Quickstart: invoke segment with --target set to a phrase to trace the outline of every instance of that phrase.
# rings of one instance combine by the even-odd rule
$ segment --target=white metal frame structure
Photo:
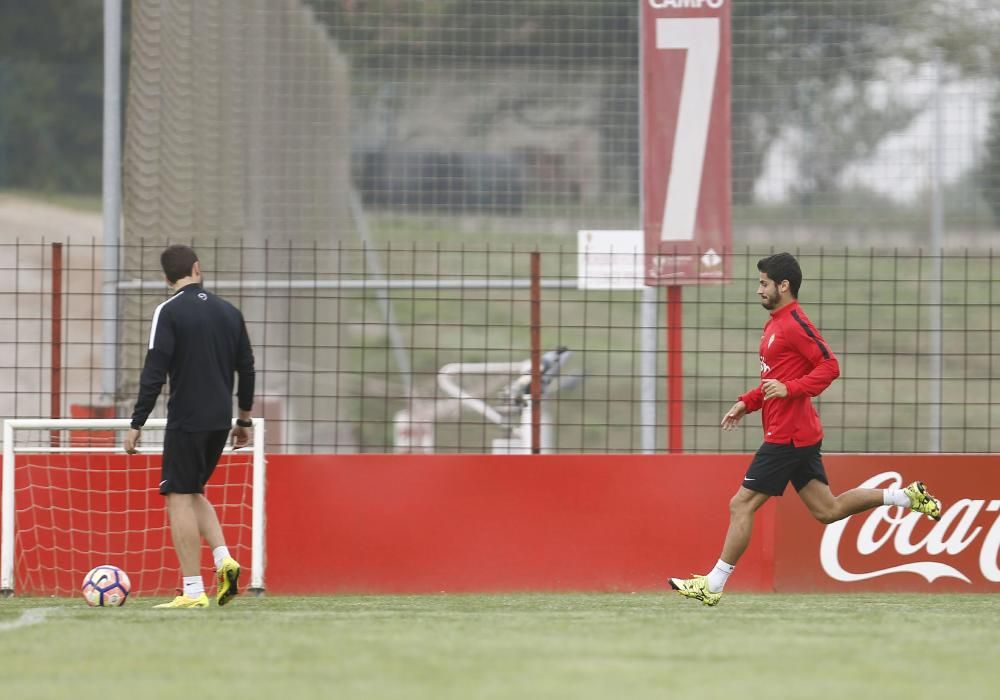
[[[445,394],[459,401],[460,405],[483,415],[488,421],[509,432],[509,436],[492,440],[492,452],[502,454],[530,454],[532,449],[532,410],[541,410],[541,424],[540,445],[542,454],[552,453],[556,445],[552,420],[544,408],[544,400],[538,408],[532,405],[530,390],[532,366],[530,358],[519,362],[450,363],[440,368],[438,376],[438,385]],[[490,405],[483,399],[474,396],[461,387],[460,378],[463,373],[479,375],[511,376],[516,378],[503,391],[501,411]],[[559,348],[545,353],[542,358],[542,399],[558,390],[558,385],[552,385],[552,381],[558,377],[562,366],[572,353],[567,348]]]
[[[14,594],[15,532],[15,457],[18,452],[35,454],[50,453],[106,453],[118,447],[57,447],[33,445],[20,448],[15,444],[15,433],[19,430],[126,430],[130,424],[130,418],[110,419],[10,419],[3,422],[2,489],[0,493],[0,595],[9,596]],[[249,591],[259,594],[264,592],[264,517],[266,462],[264,453],[265,435],[265,419],[254,417],[254,431],[251,449],[253,455],[251,521],[251,575]],[[145,427],[151,429],[165,429],[166,419],[156,418],[147,420]],[[153,453],[161,450],[163,445],[141,445],[140,452]]]

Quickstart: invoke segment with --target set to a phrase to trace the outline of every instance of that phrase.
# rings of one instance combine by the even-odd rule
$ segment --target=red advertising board
[[[737,488],[748,461],[746,455],[493,455],[471,454],[402,455],[363,454],[359,455],[282,455],[269,457],[266,584],[269,591],[286,594],[331,592],[418,593],[528,590],[667,591],[666,578],[709,569],[716,559],[728,525],[728,501]],[[770,503],[759,513],[755,538],[740,563],[740,576],[733,580],[729,590],[771,590],[773,507]],[[309,559],[309,576],[302,576],[302,561]]]
[[[943,502],[943,516],[938,522],[901,508],[878,508],[824,527],[817,524],[795,496],[780,498],[775,529],[775,591],[843,591],[1000,592],[1000,472],[997,455],[932,455],[870,454],[866,455],[830,455],[823,457],[834,494],[856,487],[874,488],[901,487],[917,479],[926,481],[929,490]]]
[[[706,571],[718,557],[728,524],[728,502],[740,483],[751,454],[659,455],[268,455],[265,588],[276,594],[542,590],[659,590],[667,593],[665,577]],[[872,591],[1000,592],[1000,475],[996,455],[833,454],[823,456],[834,494],[856,487],[883,488],[922,479],[945,506],[940,522],[897,508],[881,507],[825,527],[814,520],[791,488],[758,511],[751,543],[726,591],[833,592]],[[139,596],[172,592],[178,577],[152,461],[119,455],[95,461],[87,456],[20,455],[18,469],[15,589],[44,596],[57,590],[75,590],[86,569],[106,559],[126,568]],[[209,488],[235,556],[249,563],[249,465],[241,461],[218,471]],[[211,560],[206,548],[203,563],[209,576]],[[303,560],[309,560],[309,576],[302,576]]]
[[[641,0],[641,48],[643,221],[647,285],[673,285],[715,281],[727,278],[730,268],[731,234],[730,92],[731,88],[730,23],[732,0]]]

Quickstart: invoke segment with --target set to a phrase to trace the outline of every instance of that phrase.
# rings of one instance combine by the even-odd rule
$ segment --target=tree
[[[776,140],[796,131],[803,134],[795,157],[801,173],[800,197],[831,190],[846,164],[868,153],[889,133],[906,125],[916,107],[901,100],[873,101],[870,86],[888,80],[884,70],[891,62],[900,81],[940,47],[947,62],[987,76],[1000,61],[1000,50],[994,40],[998,19],[978,5],[963,13],[930,0],[849,0],[791,3],[786,0],[743,0],[733,3],[733,190],[736,203],[750,203],[766,157]],[[631,153],[629,168],[638,170],[638,2],[622,0],[422,0],[307,0],[357,69],[383,75],[420,63],[447,66],[533,66],[602,68],[608,77],[598,124],[613,154]],[[0,80],[5,107],[0,113],[0,185],[96,191],[100,184],[102,53],[102,1],[0,0]],[[992,50],[992,61],[980,57]]]
[[[103,0],[79,0],[69,3],[58,0],[34,0],[30,3],[14,0],[0,0],[0,83],[4,104],[0,114],[0,186],[59,191],[99,192],[101,184],[103,77]]]
[[[905,126],[916,112],[914,106],[889,96],[881,104],[870,98],[871,84],[884,80],[882,73],[890,59],[896,59],[892,67],[899,75],[913,70],[922,55],[926,59],[926,34],[915,30],[913,20],[926,10],[927,0],[846,0],[836,3],[793,3],[765,0],[733,4],[733,176],[734,201],[745,204],[752,202],[754,185],[762,171],[764,159],[776,140],[797,133],[795,157],[800,178],[796,193],[804,199],[835,190],[837,178],[849,162],[867,154],[888,134]]]
[[[917,108],[900,100],[877,102],[870,96],[870,85],[883,79],[882,71],[891,58],[897,71],[912,69],[928,57],[936,31],[931,0],[841,0],[836,3],[790,3],[785,0],[744,0],[733,4],[733,63],[732,104],[734,201],[744,204],[752,202],[754,185],[762,172],[765,159],[775,141],[794,130],[803,133],[797,158],[801,171],[800,196],[831,190],[846,164],[869,153],[885,135],[906,125]],[[495,0],[438,0],[416,4],[397,0],[312,0],[334,35],[359,68],[405,67],[415,62],[466,65],[581,66],[606,68],[609,81],[599,123],[607,139],[619,139],[614,150],[632,142],[633,168],[638,169],[636,125],[638,121],[638,2],[611,0],[568,2],[561,0],[506,0],[501,13]]]
[[[1000,95],[995,100],[986,146],[986,153],[984,161],[978,173],[978,183],[984,198],[989,205],[996,223],[1000,226]]]

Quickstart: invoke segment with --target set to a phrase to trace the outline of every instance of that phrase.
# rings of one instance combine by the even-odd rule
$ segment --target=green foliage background
[[[87,193],[99,192],[101,180],[103,78],[103,4],[101,0],[76,0],[69,2],[38,0],[28,3],[17,0],[0,0],[0,169],[0,187],[56,192]]]
[[[916,68],[939,50],[955,75],[978,75],[993,80],[1000,54],[987,14],[951,11],[930,0],[850,0],[792,3],[782,0],[746,0],[733,4],[733,194],[735,205],[752,204],[754,184],[771,145],[790,124],[812,134],[808,146],[797,156],[806,167],[798,195],[806,205],[817,196],[828,197],[831,184],[850,161],[870,153],[883,137],[907,124],[914,111],[894,102],[875,107],[865,93],[881,62],[890,58]],[[421,63],[455,62],[464,65],[602,66],[619,75],[605,90],[604,140],[617,155],[636,150],[623,145],[637,142],[638,2],[615,0],[508,0],[500,13],[494,0],[426,0],[417,4],[391,0],[307,0],[358,71],[384,71],[395,63],[401,69]],[[0,187],[54,192],[95,193],[100,190],[103,10],[102,0],[0,0]],[[996,212],[1000,207],[1000,111],[993,114],[990,156],[973,177]],[[122,66],[128,66],[128,24],[131,3],[125,0]],[[638,152],[627,165],[638,172]],[[637,192],[636,179],[626,185]]]

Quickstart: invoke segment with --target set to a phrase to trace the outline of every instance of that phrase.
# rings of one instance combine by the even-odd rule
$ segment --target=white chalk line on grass
[[[47,608],[33,608],[24,611],[18,619],[8,622],[0,622],[0,633],[19,629],[42,623],[51,609]]]

